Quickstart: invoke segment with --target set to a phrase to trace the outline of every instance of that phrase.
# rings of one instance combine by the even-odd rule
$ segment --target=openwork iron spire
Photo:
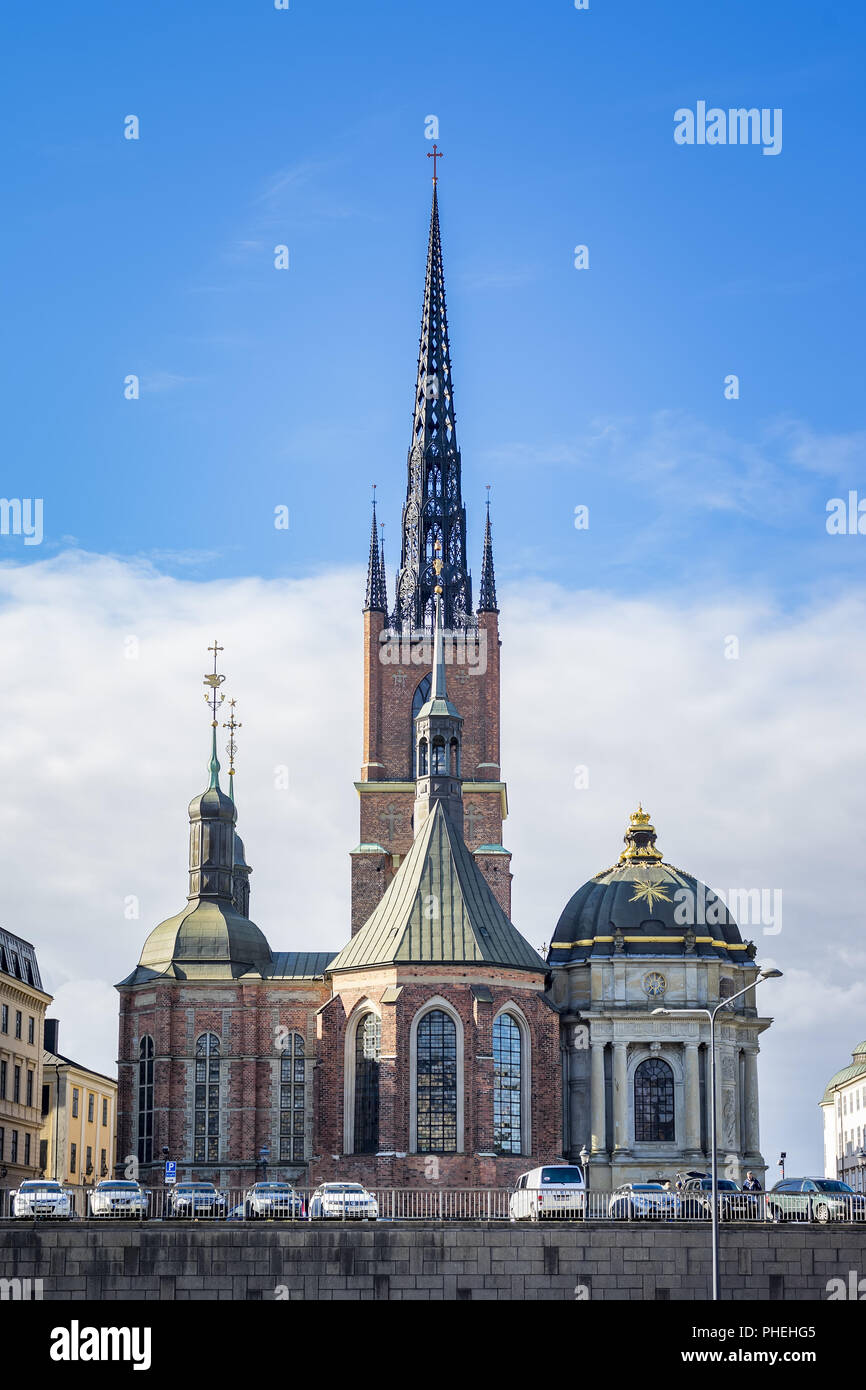
[[[441,542],[443,562],[443,616],[446,629],[462,628],[473,622],[470,576],[466,564],[466,517],[461,495],[461,464],[456,435],[439,220],[437,186],[434,182],[412,436],[408,459],[407,499],[403,509],[401,558],[392,626],[432,630],[435,618],[433,558],[436,541]]]
[[[372,610],[387,613],[387,597],[382,555],[377,528],[375,494],[372,505],[372,517],[371,534],[365,602],[365,610]]]
[[[478,612],[498,613],[496,594],[490,516],[490,503],[488,495],[479,597]]]

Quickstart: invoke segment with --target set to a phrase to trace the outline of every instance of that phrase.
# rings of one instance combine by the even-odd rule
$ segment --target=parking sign
[[[176,1183],[176,1160],[167,1160],[165,1163],[165,1170],[164,1181],[166,1185],[172,1185]]]

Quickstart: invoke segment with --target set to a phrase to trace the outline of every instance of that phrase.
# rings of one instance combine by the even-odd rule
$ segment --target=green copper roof
[[[833,1101],[834,1093],[837,1088],[859,1077],[866,1077],[866,1042],[862,1042],[853,1050],[853,1062],[832,1076],[827,1085],[820,1104],[824,1104]]]
[[[540,972],[547,969],[543,961],[506,917],[461,837],[439,802],[428,817],[383,897],[366,923],[331,963],[329,970],[341,970],[391,963],[484,963]]]

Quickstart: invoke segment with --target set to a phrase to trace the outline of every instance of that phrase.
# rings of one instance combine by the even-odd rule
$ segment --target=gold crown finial
[[[619,863],[647,861],[659,861],[663,859],[662,853],[655,848],[656,832],[649,815],[639,802],[637,810],[631,814],[624,839],[626,847],[619,857]]]
[[[224,651],[215,638],[213,646],[208,648],[208,651],[213,652],[214,666],[213,672],[205,674],[203,683],[210,687],[209,693],[205,693],[206,702],[211,706],[212,714],[212,724],[214,729],[218,726],[217,712],[225,697],[219,688],[225,680],[225,676],[217,673],[217,659],[218,653]]]

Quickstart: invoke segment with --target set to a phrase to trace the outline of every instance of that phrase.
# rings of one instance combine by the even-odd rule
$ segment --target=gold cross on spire
[[[443,592],[441,581],[441,575],[443,568],[443,562],[441,558],[441,553],[442,549],[441,540],[437,538],[434,544],[435,557],[433,561],[433,568],[436,574],[437,582],[434,592],[440,596]]]
[[[206,702],[212,707],[212,723],[214,728],[218,726],[217,711],[223,702],[225,697],[219,688],[225,680],[225,676],[217,673],[217,659],[218,653],[224,651],[215,638],[213,646],[208,648],[208,651],[213,652],[214,662],[214,671],[204,675],[204,683],[210,687],[210,692],[205,694]]]
[[[229,775],[232,778],[235,774],[234,762],[237,749],[235,738],[235,730],[239,728],[243,727],[241,722],[236,721],[235,714],[236,700],[232,698],[229,702],[230,708],[230,719],[222,726],[230,731],[229,741],[226,747],[230,762]]]

